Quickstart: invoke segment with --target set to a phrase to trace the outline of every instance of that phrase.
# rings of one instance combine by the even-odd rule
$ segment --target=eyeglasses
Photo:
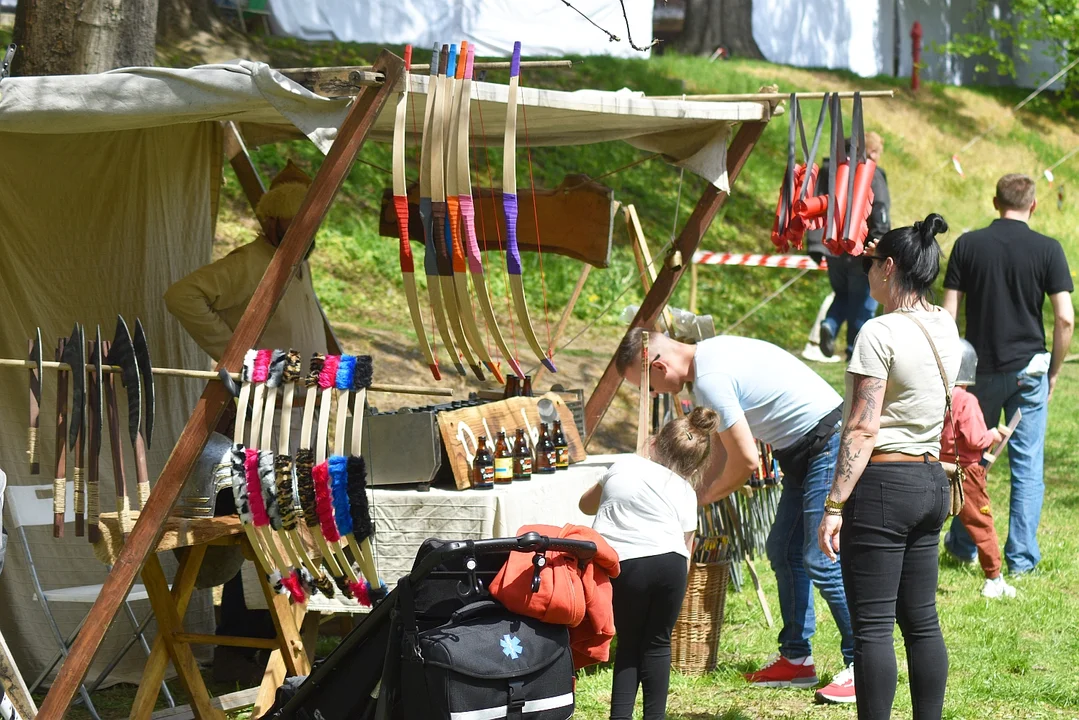
[[[868,275],[873,265],[873,261],[884,261],[888,258],[872,255],[862,255],[862,267],[865,274]]]

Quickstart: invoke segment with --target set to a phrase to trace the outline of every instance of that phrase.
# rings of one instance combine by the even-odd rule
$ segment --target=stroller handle
[[[553,538],[531,531],[520,536],[479,540],[451,541],[429,554],[411,574],[413,581],[417,582],[426,576],[435,568],[449,559],[461,555],[481,555],[502,552],[540,552],[549,550],[567,552],[584,561],[591,560],[597,550],[595,542],[560,538]]]

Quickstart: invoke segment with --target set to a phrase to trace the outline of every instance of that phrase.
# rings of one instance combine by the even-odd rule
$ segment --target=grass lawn
[[[1046,451],[1046,499],[1039,538],[1044,559],[1036,573],[1013,581],[1019,596],[1012,601],[990,601],[981,597],[981,569],[941,559],[938,604],[951,664],[944,718],[972,720],[984,718],[1079,718],[1079,677],[1074,668],[1079,647],[1079,539],[1074,532],[1079,491],[1072,483],[1079,462],[1077,409],[1079,405],[1079,365],[1065,365],[1051,406]],[[673,674],[668,715],[677,720],[772,718],[855,718],[853,707],[815,705],[810,691],[753,689],[744,684],[740,673],[755,669],[775,651],[778,628],[768,629],[753,591],[729,595],[716,672],[698,679]],[[823,680],[841,669],[839,637],[825,602],[817,596],[816,608],[818,631],[813,654]],[[577,717],[592,720],[608,717],[611,673],[609,666],[579,678]],[[990,494],[996,510],[996,524],[1002,544],[1007,534],[1008,465],[1002,458],[990,475]],[[896,630],[895,643],[900,671],[894,716],[911,717],[902,637]],[[779,620],[774,578],[765,561],[757,562],[775,618]],[[837,388],[842,380],[842,365],[813,365]]]

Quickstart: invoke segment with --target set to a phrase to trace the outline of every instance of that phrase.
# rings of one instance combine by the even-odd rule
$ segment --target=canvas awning
[[[0,133],[65,134],[137,129],[228,119],[242,124],[246,139],[255,144],[294,137],[298,129],[326,153],[347,111],[349,100],[319,97],[263,63],[240,60],[227,64],[201,66],[189,69],[129,68],[96,75],[7,78],[0,86]],[[650,99],[628,89],[616,92],[589,90],[570,92],[524,87],[518,97],[527,125],[527,142],[533,146],[576,145],[621,140],[643,150],[658,153],[726,190],[725,154],[731,123],[764,119],[769,111],[763,102],[705,102]],[[473,122],[474,141],[498,145],[503,139],[508,86],[474,81],[472,91],[472,116],[484,122]],[[416,124],[409,122],[410,142],[418,142],[429,76],[415,74],[411,79],[408,118],[419,118]],[[385,143],[392,140],[394,105],[385,107],[370,138]],[[526,143],[524,122],[518,122],[519,147]]]

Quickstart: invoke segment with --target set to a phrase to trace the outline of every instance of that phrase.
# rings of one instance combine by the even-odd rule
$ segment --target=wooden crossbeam
[[[42,720],[60,720],[68,709],[117,611],[155,547],[169,513],[178,498],[185,479],[195,464],[226,406],[233,400],[222,384],[211,382],[206,387],[167,462],[129,538],[116,562],[41,707],[38,716]],[[374,65],[385,74],[387,81],[382,87],[364,90],[353,103],[297,214],[286,233],[225,350],[218,366],[235,370],[241,366],[246,350],[256,345],[285,290],[312,244],[315,234],[375,122],[403,71],[403,60],[383,49]]]
[[[691,215],[676,240],[673,249],[679,251],[683,258],[692,258],[716,214],[725,203],[729,194],[718,190],[714,185],[708,184]],[[691,263],[684,263],[677,269],[665,264],[658,274],[627,331],[637,327],[652,328],[670,299],[683,273]],[[585,410],[586,446],[594,435],[622,381],[612,358],[587,402]],[[730,145],[727,155],[728,183],[733,185],[767,124],[767,120],[743,123]]]

